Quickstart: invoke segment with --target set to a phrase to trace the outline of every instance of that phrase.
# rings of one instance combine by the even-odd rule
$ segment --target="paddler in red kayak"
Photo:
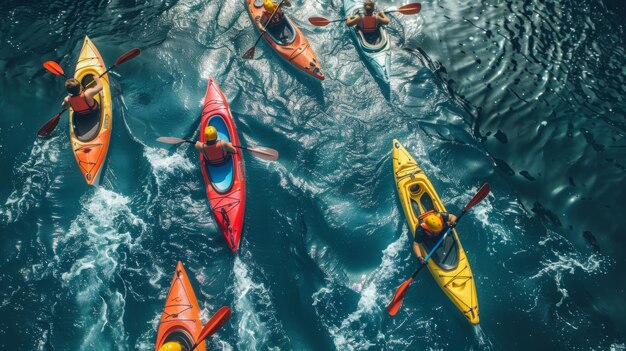
[[[159,351],[190,351],[190,348],[184,345],[177,341],[172,341],[174,342],[168,342],[163,345],[159,348]]]
[[[81,82],[74,78],[67,79],[65,86],[69,95],[64,100],[62,104],[63,108],[71,107],[75,114],[82,115],[88,115],[99,110],[98,102],[93,98],[103,90],[103,84],[98,76],[93,75],[95,86],[83,90]]]
[[[413,245],[413,249],[421,264],[425,264],[425,263],[419,248],[418,243],[423,243],[426,241],[432,241],[433,247],[444,233],[450,228],[455,228],[457,219],[455,215],[444,212],[440,212],[433,210],[424,213],[418,217],[418,223],[415,230],[415,237]]]
[[[349,27],[357,26],[362,32],[368,42],[376,42],[373,39],[377,38],[379,34],[379,30],[380,26],[390,24],[390,19],[385,14],[384,12],[374,12],[375,6],[375,2],[372,0],[365,0],[363,6],[365,13],[364,15],[359,14],[347,18],[346,22]]]
[[[237,151],[230,142],[226,141],[218,140],[218,134],[216,128],[212,126],[207,126],[204,131],[206,143],[198,141],[195,143],[195,147],[204,157],[210,164],[217,165],[225,162],[230,158],[230,154],[236,154]]]

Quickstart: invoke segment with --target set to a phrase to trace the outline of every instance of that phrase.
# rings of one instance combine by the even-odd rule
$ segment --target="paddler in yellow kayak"
[[[346,24],[350,27],[357,26],[362,32],[368,42],[375,42],[379,34],[379,30],[380,26],[389,24],[390,20],[384,12],[374,12],[375,6],[375,2],[372,0],[365,0],[363,7],[365,12],[364,16],[360,14],[346,18]]]
[[[218,140],[218,134],[216,128],[212,126],[207,126],[204,131],[206,143],[198,141],[195,143],[195,147],[204,157],[210,164],[216,165],[224,163],[230,158],[230,154],[236,154],[237,150],[233,146],[231,142]]]
[[[62,104],[63,109],[71,107],[75,114],[80,115],[89,115],[99,110],[98,102],[93,98],[103,90],[103,85],[100,78],[97,76],[93,75],[95,86],[83,90],[81,82],[74,78],[67,79],[65,84],[66,90],[69,95],[64,100]]]
[[[432,247],[438,242],[443,234],[450,228],[456,226],[457,217],[455,215],[444,212],[438,212],[434,210],[424,213],[418,217],[418,223],[415,230],[415,237],[413,245],[413,249],[421,264],[425,264],[424,257],[422,257],[418,243],[423,243],[426,241],[432,242],[432,245],[425,245]],[[418,185],[414,185],[417,189],[410,189],[410,191],[415,192],[419,191]]]

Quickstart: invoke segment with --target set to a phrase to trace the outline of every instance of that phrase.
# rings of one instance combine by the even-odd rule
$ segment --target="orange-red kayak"
[[[104,89],[94,98],[100,106],[99,110],[94,113],[84,116],[77,116],[71,109],[69,114],[70,138],[72,150],[80,170],[89,185],[99,185],[111,137],[112,117],[112,108],[110,87],[108,73],[100,78]],[[81,82],[83,88],[88,87],[93,80],[92,75],[98,76],[106,71],[106,67],[99,52],[89,37],[85,36],[76,67],[74,77]]]
[[[164,344],[171,341],[177,341],[190,350],[196,342],[202,328],[202,323],[200,317],[200,309],[194,292],[182,263],[178,262],[176,268],[159,325],[156,342],[156,351]],[[204,341],[194,350],[201,351],[206,351],[206,347]]]
[[[258,30],[262,32],[264,37],[269,45],[285,60],[299,70],[311,76],[323,81],[325,77],[318,59],[315,53],[309,44],[307,39],[291,19],[285,13],[285,24],[281,31],[281,35],[285,40],[280,40],[270,28],[266,31],[260,20],[264,11],[263,1],[257,0],[245,0],[247,9],[252,20]]]

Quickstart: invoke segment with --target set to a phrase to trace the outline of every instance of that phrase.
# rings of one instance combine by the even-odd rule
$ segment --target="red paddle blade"
[[[481,201],[489,194],[490,190],[490,185],[486,182],[479,190],[475,196],[472,199],[465,207],[463,210],[464,212],[467,211],[475,205]]]
[[[65,76],[63,69],[61,68],[59,64],[54,61],[47,61],[43,63],[43,67],[50,72],[56,75],[61,76]]]
[[[394,316],[398,311],[401,306],[404,297],[413,278],[410,278],[399,286],[392,300],[386,308],[389,315]]]
[[[54,130],[58,124],[60,120],[60,117],[65,110],[63,110],[63,111],[57,114],[53,117],[40,128],[38,132],[38,136],[43,137],[48,137]]]
[[[119,57],[115,63],[115,67],[138,56],[141,52],[142,51],[138,48],[134,48]]]
[[[252,59],[254,57],[255,53],[255,47],[253,47],[249,49],[243,56],[244,59]]]
[[[219,309],[217,313],[206,323],[201,332],[198,338],[198,343],[202,342],[205,339],[216,332],[227,322],[231,315],[231,311],[229,307],[225,306]]]
[[[326,26],[331,23],[328,19],[320,17],[312,17],[308,19],[310,20],[309,21],[312,25],[321,27]]]
[[[400,7],[396,10],[399,12],[405,15],[409,15],[418,14],[421,10],[421,4],[419,3],[411,3],[413,4],[408,4]]]

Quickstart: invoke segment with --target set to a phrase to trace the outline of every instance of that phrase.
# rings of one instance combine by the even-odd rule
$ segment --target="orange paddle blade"
[[[397,12],[399,12],[405,15],[409,15],[418,14],[421,10],[421,4],[419,3],[411,3],[413,4],[408,4],[401,7],[397,9]]]
[[[202,341],[219,330],[223,325],[227,322],[231,315],[231,311],[229,307],[225,306],[219,309],[217,313],[211,318],[203,328],[198,338],[198,343]]]
[[[390,316],[394,316],[398,311],[401,306],[404,297],[413,278],[412,277],[400,285],[395,294],[392,300],[386,308]]]
[[[61,76],[65,76],[63,69],[61,68],[59,64],[54,61],[47,61],[43,63],[43,67],[50,72],[56,75]]]
[[[322,17],[311,17],[310,19],[309,17],[309,22],[313,25],[321,27],[326,26],[332,22],[327,19]]]

